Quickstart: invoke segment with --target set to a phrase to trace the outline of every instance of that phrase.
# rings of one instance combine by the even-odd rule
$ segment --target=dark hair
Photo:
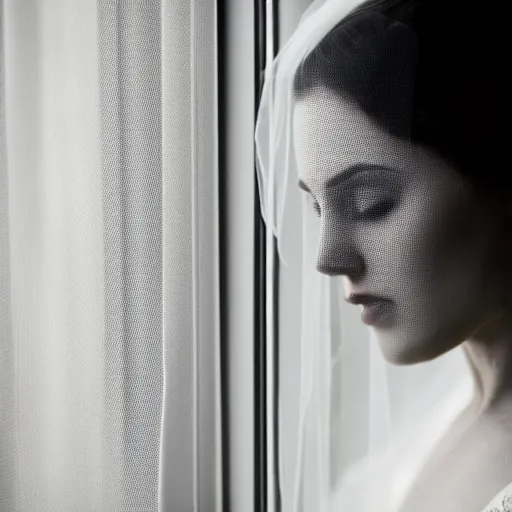
[[[355,9],[331,30],[303,61],[294,76],[293,93],[295,100],[300,100],[319,87],[326,87],[342,97],[352,100],[376,123],[392,134],[426,146],[456,167],[458,171],[480,186],[494,186],[502,176],[498,176],[498,95],[497,91],[498,69],[505,67],[505,61],[499,59],[496,23],[495,19],[485,20],[486,11],[472,1],[453,0],[370,0]]]

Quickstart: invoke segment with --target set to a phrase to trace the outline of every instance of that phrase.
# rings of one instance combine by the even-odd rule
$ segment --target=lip
[[[351,293],[346,299],[348,303],[355,304],[369,304],[378,301],[386,301],[386,298],[377,296],[369,294],[361,293]]]
[[[364,309],[361,314],[361,321],[367,325],[372,325],[376,324],[380,320],[384,318],[389,311],[390,307],[390,301],[382,299],[378,299],[370,302],[370,301],[363,304]]]

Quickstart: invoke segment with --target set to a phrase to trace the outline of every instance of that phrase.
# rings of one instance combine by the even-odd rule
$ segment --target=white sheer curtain
[[[220,511],[219,349],[218,240],[216,97],[216,17],[215,2],[114,0],[0,0],[0,510],[4,512],[89,512]]]

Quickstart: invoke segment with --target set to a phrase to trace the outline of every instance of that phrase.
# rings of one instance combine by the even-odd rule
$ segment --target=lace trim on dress
[[[512,484],[498,494],[491,502],[483,512],[512,512]]]

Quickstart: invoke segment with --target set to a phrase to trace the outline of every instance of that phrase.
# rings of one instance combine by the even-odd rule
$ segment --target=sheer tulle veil
[[[281,446],[279,456],[283,512],[375,512],[395,512],[425,457],[451,422],[470,400],[473,385],[462,350],[458,348],[428,363],[406,366],[395,366],[385,361],[374,338],[374,331],[361,323],[357,307],[345,304],[342,277],[321,275],[315,267],[319,225],[307,197],[297,186],[298,174],[293,132],[293,75],[307,56],[330,30],[362,2],[358,0],[315,0],[303,15],[295,31],[267,69],[255,132],[257,173],[262,213],[266,226],[277,239],[280,264],[301,268],[301,316],[300,339],[296,342],[300,363],[297,367],[290,364],[280,376],[281,382],[293,377],[301,385],[295,390],[298,422],[292,425],[280,411],[279,428],[295,428],[293,448]],[[288,212],[295,196],[300,207],[300,216],[291,218]],[[279,358],[287,358],[287,353],[280,352]],[[280,394],[281,401],[291,398]],[[293,243],[298,235],[301,241]]]

